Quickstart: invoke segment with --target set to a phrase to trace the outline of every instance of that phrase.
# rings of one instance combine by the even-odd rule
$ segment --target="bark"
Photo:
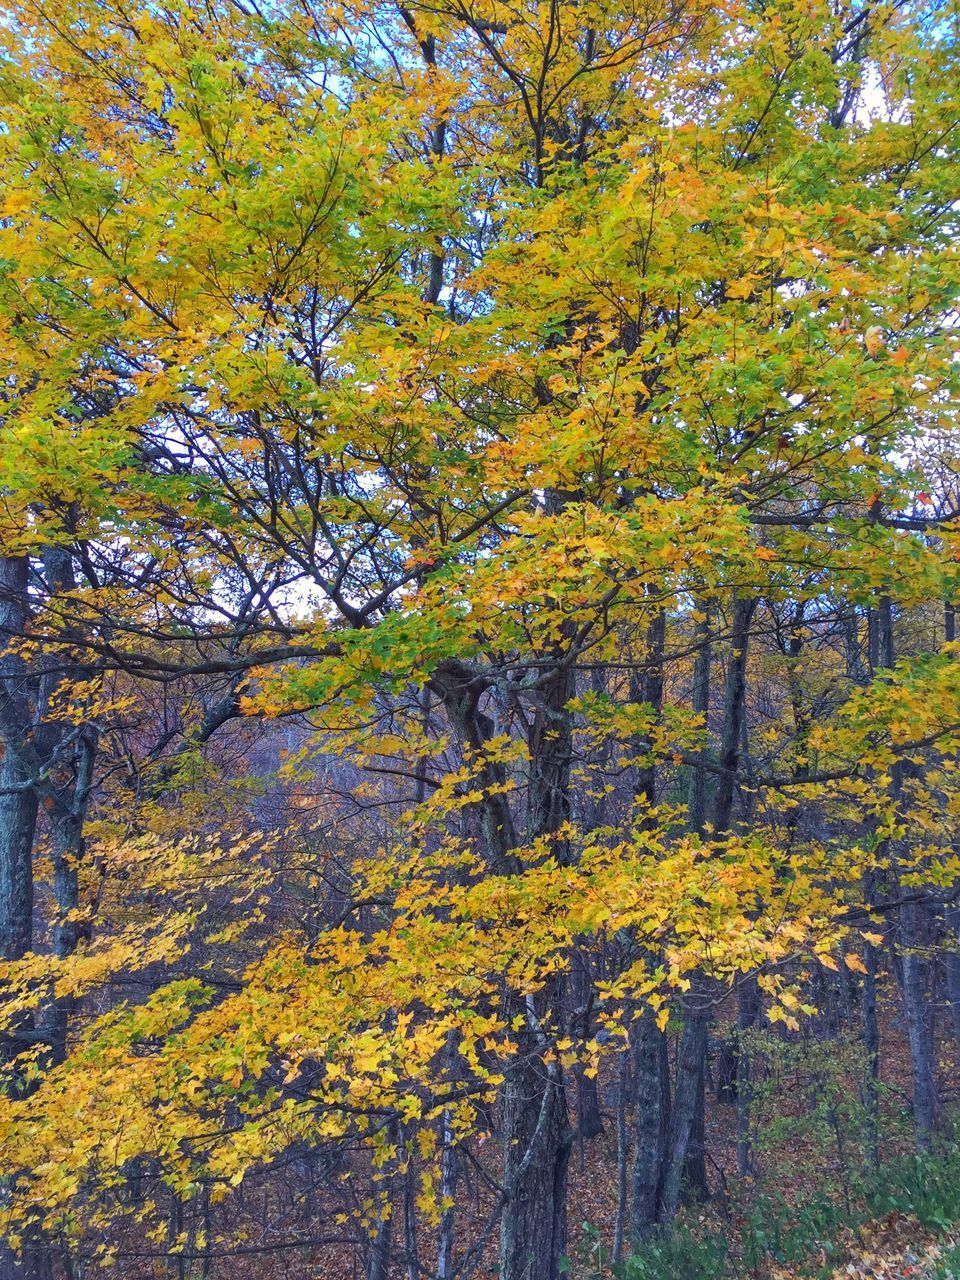
[[[676,1080],[661,1204],[663,1220],[670,1221],[676,1213],[685,1183],[690,1193],[702,1197],[709,1194],[706,1176],[704,1141],[704,1103],[705,1065],[711,1006],[711,983],[703,974],[693,976],[691,989],[684,1003],[684,1025],[677,1059]],[[733,602],[730,633],[730,655],[726,672],[720,752],[720,776],[713,802],[712,825],[715,835],[721,837],[730,829],[742,743],[748,642],[755,601],[737,596]]]
[[[736,788],[736,777],[741,755],[746,684],[746,670],[749,632],[756,601],[738,596],[733,603],[730,640],[731,649],[725,682],[723,716],[721,732],[720,773],[713,805],[712,824],[716,835],[724,835],[730,828]]]
[[[945,954],[944,958],[946,990],[956,1044],[960,1050],[960,906],[952,904],[946,908],[944,915],[945,943]]]
[[[407,1280],[419,1280],[422,1274],[419,1253],[419,1243],[417,1225],[416,1196],[413,1170],[409,1168],[404,1181],[404,1219],[405,1257]]]
[[[79,875],[85,852],[84,830],[93,784],[98,742],[98,729],[92,721],[78,728],[55,717],[44,722],[40,736],[51,773],[45,796],[50,818],[56,912],[51,929],[54,954],[62,960],[73,954],[81,938],[89,936],[89,929],[79,918]],[[41,680],[41,718],[64,690],[72,697],[78,698],[91,673],[76,660],[58,654],[57,666]],[[49,547],[44,550],[43,561],[47,587],[52,601],[77,589],[72,556],[64,547]],[[56,1063],[65,1058],[69,1021],[74,1006],[71,999],[55,999],[44,1015],[45,1033],[49,1041],[51,1062]],[[70,632],[65,630],[64,639],[70,641]]]
[[[666,613],[660,607],[648,627],[646,641],[646,665],[642,680],[635,682],[632,691],[633,700],[650,705],[656,718],[662,713],[664,685],[664,655],[666,628]],[[638,744],[640,751],[646,753],[646,757],[638,769],[636,788],[637,797],[650,807],[656,805],[656,764],[651,753],[652,744],[644,739]]]
[[[577,1132],[583,1154],[583,1141],[598,1137],[603,1131],[603,1120],[599,1094],[598,1075],[586,1075],[584,1065],[578,1065],[575,1069],[577,1105]],[[590,1031],[589,1008],[592,989],[592,979],[585,954],[578,948],[573,956],[570,982],[574,1016],[584,1028],[582,1038],[587,1039]]]
[[[382,1211],[370,1248],[366,1269],[366,1280],[389,1280],[391,1242],[392,1244],[392,1216],[389,1203]]]
[[[931,1020],[932,1003],[928,997],[928,965],[925,953],[927,943],[926,914],[922,902],[908,902],[900,908],[898,926],[898,974],[906,1018],[911,1060],[914,1128],[917,1146],[922,1149],[929,1147],[938,1125],[940,1109],[935,1070],[935,1056]],[[876,650],[878,666],[888,670],[894,667],[896,659],[892,604],[888,596],[879,601],[876,618]],[[901,760],[892,768],[890,792],[892,804],[899,806],[908,772],[917,767]]]
[[[436,1271],[436,1280],[449,1280],[452,1273],[455,1219],[456,1158],[453,1142],[452,1112],[445,1108],[442,1119],[442,1143],[440,1189],[441,1199],[450,1201],[450,1207],[444,1210],[440,1222]]]
[[[545,1064],[546,1040],[540,1029],[535,1000],[526,999],[526,1029],[520,1034],[520,1058],[506,1080],[502,1107],[505,1203],[501,1223],[500,1276],[504,1280],[559,1280],[567,1246],[567,1175],[574,1134],[569,1122],[563,1071],[556,1062]],[[566,705],[574,693],[573,667],[559,661],[538,702],[529,742],[531,765],[527,826],[530,840],[556,832],[570,819],[570,767],[572,752],[572,723]],[[562,990],[568,985],[562,981],[540,998],[544,1005],[562,1006]],[[565,839],[556,840],[553,853],[561,863],[569,856]]]
[[[737,1165],[739,1176],[747,1176],[752,1172],[753,1164],[750,1136],[753,1066],[749,1050],[748,1034],[756,1024],[760,1013],[760,991],[753,977],[747,979],[738,991],[738,1006],[736,1060],[736,1101]]]
[[[627,1104],[630,1076],[630,1054],[624,1051],[620,1056],[617,1085],[616,1120],[617,1196],[617,1203],[612,1250],[612,1260],[615,1265],[623,1264],[628,1192],[628,1171],[629,1137],[627,1121]]]
[[[504,1088],[502,1110],[505,1200],[501,1223],[499,1280],[559,1280],[567,1245],[566,1196],[567,1171],[572,1143],[562,1077],[556,1064],[545,1065],[537,1052],[521,1058],[509,1074]]]
[[[877,1007],[878,948],[865,940],[863,954],[865,971],[861,991],[861,1032],[866,1058],[866,1075],[862,1095],[867,1111],[868,1144],[872,1163],[879,1164],[879,1111],[880,1037]],[[847,674],[852,683],[864,687],[869,684],[878,656],[876,614],[869,608],[866,617],[867,630],[866,661],[860,647],[857,615],[854,611],[845,620],[844,628]],[[878,898],[879,883],[876,871],[870,871],[864,878],[863,888],[864,900],[868,903]]]
[[[24,662],[8,648],[9,642],[24,634],[27,620],[27,561],[25,557],[0,557],[0,958],[17,961],[32,948],[33,879],[32,856],[38,808],[32,773],[22,758],[22,751],[32,720],[27,685],[28,674]]]
[[[661,1217],[661,1190],[669,1131],[670,1101],[670,1086],[666,1036],[657,1026],[653,1012],[647,1009],[637,1024],[634,1045],[634,1155],[631,1172],[631,1234],[636,1240],[648,1233]]]
[[[944,913],[944,964],[946,992],[956,1044],[960,1051],[960,904],[953,902],[946,907]],[[945,641],[950,644],[956,640],[956,612],[954,603],[950,601],[945,604],[944,614],[945,630]]]
[[[570,819],[570,764],[572,753],[572,719],[565,706],[575,696],[575,682],[572,664],[560,665],[560,658],[537,704],[528,743],[531,763],[531,780],[529,792],[527,823],[528,834],[531,839],[557,831]],[[565,856],[565,850],[559,846],[556,852],[562,862]]]
[[[573,1134],[569,1124],[564,1079],[558,1064],[544,1062],[545,1041],[532,997],[523,1005],[511,997],[506,1003],[505,1018],[511,1023],[519,1011],[526,1022],[518,1037],[518,1055],[506,1079],[502,1094],[501,1117],[504,1164],[499,1273],[502,1280],[558,1280],[567,1245],[566,1184]],[[485,685],[466,664],[442,663],[431,680],[461,741],[482,761],[480,813],[488,866],[495,873],[516,871],[516,832],[507,798],[496,792],[506,779],[502,765],[487,757],[485,747],[495,727],[478,705]],[[553,681],[547,684],[531,737],[533,761],[528,812],[528,833],[532,839],[555,830],[569,815],[570,724],[564,709],[572,691],[572,674],[559,664]],[[558,995],[555,990],[541,995],[541,1002]]]
[[[935,1073],[935,1057],[931,1021],[932,1002],[928,998],[927,966],[926,953],[927,943],[923,908],[921,903],[909,903],[900,908],[900,943],[902,959],[902,993],[906,1016],[911,1058],[914,1127],[918,1148],[929,1148],[938,1125],[940,1108]]]
[[[489,717],[479,709],[479,700],[486,688],[484,680],[465,664],[451,661],[440,665],[429,683],[440,698],[447,715],[462,744],[480,761],[479,784],[483,797],[478,805],[486,858],[492,872],[501,873],[517,870],[516,854],[517,836],[508,800],[501,790],[507,776],[502,765],[487,754],[487,743],[492,736],[494,727]]]
[[[866,1058],[866,1078],[864,1084],[865,1101],[868,1119],[868,1141],[871,1159],[875,1165],[879,1164],[879,1094],[880,1064],[880,1037],[877,1010],[877,990],[878,950],[872,943],[864,942],[864,973],[861,994],[862,1035]],[[865,896],[869,902],[875,895],[875,877],[871,875],[866,879]]]
[[[705,1113],[706,1069],[706,1046],[709,1035],[710,1017],[707,1012],[703,1036],[703,1050],[696,1073],[693,1115],[682,1172],[682,1194],[687,1201],[704,1201],[709,1199],[710,1191],[706,1168],[706,1136]]]
[[[33,883],[32,855],[38,811],[37,797],[31,769],[25,765],[21,755],[32,720],[26,665],[9,647],[10,641],[24,634],[27,621],[28,562],[25,557],[0,557],[0,960],[17,961],[32,949]],[[0,1276],[5,1280],[25,1280],[31,1269],[24,1255],[18,1257],[6,1243],[0,1241]],[[0,1040],[0,1061],[18,1052],[18,1034],[23,1026],[13,1026]],[[0,1181],[0,1205],[9,1192]]]
[[[705,731],[710,704],[710,681],[712,654],[711,631],[711,620],[707,605],[703,603],[704,616],[697,626],[697,651],[694,663],[691,705],[694,712],[703,715]],[[688,824],[691,831],[702,834],[705,827],[707,816],[707,781],[705,768],[701,764],[694,767],[690,777],[688,795]],[[699,759],[705,764],[706,752],[699,752]]]
[[[660,1220],[660,1199],[667,1148],[670,1108],[670,1085],[666,1035],[657,1025],[653,1012],[647,1008],[637,1025],[633,1050],[634,1153],[631,1172],[631,1204],[630,1225],[632,1238],[638,1239]],[[633,681],[632,700],[648,704],[658,718],[662,711],[664,686],[665,613],[662,608],[657,610],[647,629],[646,642],[646,665],[642,680]],[[656,764],[651,755],[638,768],[636,793],[644,808],[656,805]],[[649,752],[651,745],[647,740],[637,744],[639,753]]]
[[[74,953],[81,938],[89,938],[89,927],[79,919],[79,873],[86,851],[84,828],[93,781],[93,771],[97,748],[97,735],[93,726],[87,726],[81,733],[74,759],[74,779],[63,811],[53,815],[53,855],[56,914],[52,929],[54,951],[58,958],[65,959]],[[67,998],[54,1000],[48,1011],[45,1020],[50,1046],[50,1056],[53,1063],[61,1062],[65,1058],[70,1017],[74,1008],[74,1000]]]
[[[693,979],[689,998],[685,1002],[685,1020],[678,1051],[676,1079],[660,1203],[660,1221],[670,1222],[675,1216],[680,1204],[687,1159],[694,1147],[698,1113],[702,1114],[705,1060],[709,1017],[709,998],[707,982],[701,974]]]

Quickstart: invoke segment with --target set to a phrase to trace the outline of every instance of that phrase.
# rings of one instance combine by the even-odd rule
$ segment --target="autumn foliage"
[[[556,1280],[572,1263],[570,1155],[605,1133],[615,1261],[713,1188],[704,1128],[706,1081],[723,1059],[736,1148],[727,1175],[757,1174],[763,1028],[787,1046],[848,1032],[859,1047],[866,1161],[880,1159],[887,1053],[902,1053],[913,1138],[923,1151],[941,1145],[960,1035],[960,656],[954,618],[960,548],[957,420],[958,11],[954,0],[635,0],[441,0],[437,2],[24,0],[3,6],[0,39],[0,1219],[9,1275],[239,1275],[242,1256],[279,1253],[291,1278],[358,1263],[369,1280],[498,1274],[505,1280]],[[250,1187],[266,1188],[258,1237],[245,1214]],[[294,1169],[307,1206],[279,1212]]]

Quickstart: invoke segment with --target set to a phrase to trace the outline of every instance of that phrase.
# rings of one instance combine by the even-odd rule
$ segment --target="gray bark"
[[[713,806],[712,823],[715,835],[722,835],[728,831],[731,823],[736,786],[736,777],[741,755],[746,685],[746,669],[750,627],[755,607],[755,600],[737,596],[733,603],[730,632],[730,653],[725,682],[720,758],[719,762],[721,769]]]
[[[661,1192],[670,1123],[670,1086],[666,1036],[657,1026],[653,1012],[647,1009],[636,1026],[634,1048],[634,1155],[631,1172],[631,1234],[637,1240],[647,1233],[661,1218]]]
[[[536,1054],[521,1058],[509,1074],[504,1088],[502,1110],[505,1200],[501,1223],[499,1280],[559,1280],[567,1245],[566,1194],[567,1171],[572,1143],[562,1077],[555,1063],[547,1067]]]
[[[899,937],[902,961],[902,994],[906,1016],[911,1059],[914,1128],[918,1148],[929,1148],[938,1125],[940,1108],[935,1072],[935,1057],[931,1020],[932,1002],[929,998],[926,951],[928,943],[923,906],[919,903],[909,903],[901,906]]]
[[[661,1196],[660,1221],[670,1222],[675,1216],[680,1204],[685,1170],[697,1128],[697,1115],[703,1104],[703,1089],[709,1015],[709,994],[706,980],[700,974],[693,979],[689,997],[685,1002],[685,1020],[678,1051],[676,1079]]]
[[[928,1148],[938,1125],[940,1110],[935,1069],[935,1056],[931,1021],[932,1003],[929,998],[926,927],[924,906],[918,902],[908,902],[900,908],[898,924],[898,939],[899,974],[910,1048],[915,1138],[918,1148]],[[877,610],[877,661],[881,668],[892,669],[896,661],[892,603],[889,597],[882,597]],[[892,769],[891,799],[899,805],[908,771],[916,767],[900,760]]]
[[[22,758],[32,721],[25,663],[10,647],[10,642],[24,634],[27,620],[27,561],[25,557],[0,557],[0,956],[6,960],[18,960],[32,948],[33,879],[32,855],[38,808],[32,773]]]
[[[702,974],[693,976],[691,989],[684,1003],[684,1025],[678,1054],[670,1133],[661,1200],[662,1219],[669,1221],[677,1212],[684,1183],[692,1194],[702,1197],[708,1194],[703,1136],[705,1062],[711,1007],[711,984]],[[748,642],[755,601],[737,595],[733,602],[730,630],[730,654],[726,672],[720,754],[721,770],[713,802],[712,823],[715,836],[722,836],[730,828],[742,745]]]
[[[568,1119],[565,1085],[559,1064],[542,1061],[546,1046],[532,997],[524,1006],[510,997],[504,1014],[509,1022],[521,1011],[526,1022],[518,1037],[518,1055],[507,1076],[502,1093],[501,1118],[504,1161],[500,1248],[500,1280],[557,1280],[567,1245],[566,1181],[573,1136]],[[487,862],[493,873],[515,873],[517,836],[507,798],[496,792],[505,779],[503,766],[485,757],[485,746],[495,727],[478,705],[485,685],[467,665],[448,661],[436,671],[431,681],[460,740],[482,760],[480,783],[483,794],[478,804]],[[570,727],[564,707],[572,691],[571,674],[561,669],[548,687],[531,738],[533,757],[527,831],[532,838],[552,832],[569,814]]]
[[[866,1075],[862,1095],[867,1111],[867,1126],[869,1153],[874,1164],[879,1164],[879,1112],[880,1036],[877,1006],[878,949],[872,944],[864,941],[864,972],[860,998],[862,1037],[866,1056]],[[871,608],[866,615],[867,630],[866,661],[862,653],[859,639],[857,614],[853,611],[845,621],[844,628],[847,674],[852,683],[864,687],[869,684],[878,655],[876,616]],[[865,901],[869,903],[878,897],[878,876],[871,870],[864,878],[863,892]]]
[[[944,960],[946,989],[956,1043],[960,1050],[960,906],[952,903],[944,912],[945,940],[945,953]]]
[[[737,1165],[739,1176],[747,1176],[752,1172],[753,1164],[752,1144],[750,1138],[751,1106],[753,1087],[753,1064],[751,1060],[748,1034],[756,1024],[760,1013],[760,991],[754,978],[748,977],[738,991],[738,1006],[736,1060],[736,1101]]]
[[[390,1264],[390,1255],[392,1239],[392,1217],[388,1205],[382,1212],[370,1246],[366,1269],[366,1280],[389,1280]]]
[[[631,1171],[630,1226],[632,1238],[638,1239],[660,1220],[660,1200],[670,1119],[670,1086],[666,1034],[658,1028],[653,1011],[646,1008],[634,1031],[633,1058],[634,1151]],[[642,680],[635,680],[631,692],[633,700],[648,704],[658,717],[662,711],[664,687],[663,665],[666,634],[665,610],[658,609],[646,632],[646,666]],[[656,803],[656,763],[651,757],[639,766],[636,784],[637,798],[649,807]],[[639,752],[650,751],[650,742],[637,743]]]
[[[632,699],[650,706],[658,718],[662,710],[664,686],[664,654],[666,630],[666,614],[662,608],[658,608],[647,630],[646,645],[646,665],[642,680],[633,682]],[[647,759],[639,766],[635,794],[648,806],[656,805],[656,764],[650,752],[651,744],[648,740],[638,743],[639,750],[647,753]]]
[[[697,626],[697,650],[694,663],[691,705],[694,712],[703,715],[706,729],[710,703],[710,680],[712,655],[711,622],[707,603],[700,603],[705,615]],[[688,824],[691,831],[702,834],[705,827],[707,815],[707,788],[706,769],[700,764],[694,767],[691,773],[688,794]],[[699,759],[705,763],[706,750],[699,753]]]

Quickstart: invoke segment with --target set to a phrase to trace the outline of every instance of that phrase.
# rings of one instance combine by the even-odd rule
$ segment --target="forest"
[[[0,0],[0,1280],[770,1280],[960,1276],[960,163],[959,0]]]

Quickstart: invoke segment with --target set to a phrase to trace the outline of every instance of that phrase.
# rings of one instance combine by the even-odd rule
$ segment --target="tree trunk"
[[[755,607],[755,600],[737,596],[733,603],[730,633],[730,653],[724,691],[723,720],[721,730],[720,773],[713,805],[712,823],[715,834],[719,836],[728,832],[731,822],[742,743],[742,731],[746,685],[746,672],[749,631]]]
[[[705,1165],[703,1108],[704,1104],[705,1062],[710,1019],[711,985],[703,974],[693,975],[691,988],[684,1002],[685,1020],[678,1053],[673,1108],[661,1205],[664,1220],[671,1221],[678,1208],[685,1180],[695,1195],[708,1195]],[[713,804],[712,823],[714,834],[721,838],[730,827],[742,741],[749,632],[755,606],[754,600],[736,596],[733,603],[730,631],[730,653],[725,680],[723,718],[721,729],[720,773]]]
[[[18,960],[31,950],[33,898],[32,854],[38,807],[36,795],[13,752],[6,749],[0,761],[0,957],[5,960]]]
[[[557,1062],[544,1062],[545,1044],[532,998],[524,1006],[510,997],[504,1014],[509,1023],[522,1012],[527,1026],[519,1035],[518,1053],[505,1082],[500,1103],[504,1164],[500,1251],[500,1280],[557,1280],[567,1243],[566,1182],[572,1139],[562,1072]],[[435,671],[432,683],[463,743],[482,759],[480,812],[488,865],[493,873],[517,870],[515,828],[507,799],[500,791],[505,775],[502,765],[485,757],[485,747],[494,729],[491,720],[478,709],[483,685],[467,665],[447,662]],[[561,668],[548,686],[531,735],[532,766],[527,828],[531,839],[554,831],[569,815],[570,724],[565,708],[572,691],[572,674]]]
[[[633,701],[650,705],[656,718],[662,713],[664,685],[664,655],[666,631],[666,616],[664,608],[658,608],[647,629],[646,644],[646,664],[642,680],[633,682],[631,693]],[[635,791],[638,798],[648,807],[656,805],[656,763],[651,753],[652,743],[645,739],[638,743],[638,748],[646,757],[639,767]]]
[[[901,907],[899,940],[902,959],[902,992],[906,1016],[911,1059],[913,1094],[913,1113],[917,1146],[924,1150],[929,1147],[938,1124],[939,1102],[936,1083],[934,1043],[930,1022],[931,1006],[928,994],[926,950],[927,942],[922,904],[909,902]]]
[[[391,1242],[392,1244],[392,1216],[390,1203],[386,1203],[382,1208],[375,1232],[371,1241],[366,1270],[366,1280],[389,1280]]]
[[[631,1175],[631,1232],[634,1239],[642,1238],[660,1219],[661,1188],[670,1122],[670,1084],[666,1034],[657,1026],[653,1010],[645,1010],[635,1028],[634,1067],[634,1153]]]
[[[583,1141],[598,1137],[603,1131],[603,1119],[600,1103],[598,1078],[595,1074],[587,1075],[584,1065],[579,1064],[575,1067],[577,1114],[577,1133],[582,1147]],[[570,984],[574,1018],[583,1028],[582,1039],[589,1038],[591,1027],[588,1011],[593,982],[586,956],[578,947],[573,954]]]
[[[27,561],[25,557],[0,557],[0,957],[5,960],[18,960],[32,948],[33,882],[32,855],[38,808],[32,775],[20,755],[23,742],[32,722],[25,664],[9,645],[24,633],[27,620]]]
[[[877,1009],[878,948],[865,940],[864,947],[864,969],[861,999],[861,1009],[863,1042],[866,1055],[866,1078],[864,1084],[865,1101],[868,1121],[868,1140],[872,1162],[877,1166],[880,1160],[879,1119],[880,1039]],[[868,902],[875,896],[875,877],[871,875],[867,877],[865,895]]]
[[[657,1025],[653,1010],[646,1008],[636,1026],[633,1053],[634,1150],[631,1174],[631,1236],[637,1240],[660,1220],[660,1201],[667,1147],[670,1111],[670,1087],[667,1037]],[[632,680],[631,700],[649,705],[657,718],[662,712],[664,685],[664,655],[666,635],[666,614],[658,607],[646,633],[646,665],[642,680]],[[656,805],[656,761],[650,756],[637,767],[636,795],[646,809]],[[651,742],[643,740],[637,744],[638,753],[650,752]],[[657,957],[648,957],[655,967]]]
[[[960,1051],[960,906],[954,903],[948,906],[944,912],[945,950],[944,962],[946,991],[957,1049]]]
[[[709,1016],[709,997],[707,980],[701,975],[696,975],[685,1002],[685,1020],[678,1051],[676,1077],[661,1197],[660,1221],[671,1222],[679,1208],[688,1156],[693,1149],[697,1126],[698,1111],[702,1112],[703,1102],[704,1074]]]
[[[907,1023],[913,1091],[913,1112],[916,1143],[921,1150],[929,1147],[938,1124],[940,1110],[936,1080],[935,1063],[925,950],[928,943],[924,908],[921,902],[907,902],[900,907],[898,937],[899,980]],[[896,658],[892,605],[889,597],[882,597],[877,610],[877,659],[879,667],[889,670],[895,666]],[[917,766],[901,760],[892,767],[890,792],[893,803],[899,807],[908,773]],[[900,859],[894,858],[894,867]]]
[[[754,978],[750,977],[744,981],[738,992],[738,1008],[736,1058],[736,1104],[737,1160],[738,1174],[742,1177],[749,1175],[753,1170],[752,1149],[750,1135],[753,1065],[750,1054],[748,1033],[756,1024],[760,1011],[760,991]]]
[[[502,1109],[505,1201],[501,1223],[500,1280],[558,1280],[567,1246],[567,1174],[574,1135],[569,1122],[563,1071],[557,1062],[544,1063],[543,1054],[548,1046],[539,1028],[533,998],[527,998],[527,1028],[520,1038],[520,1057],[505,1086]],[[556,653],[557,664],[539,699],[529,740],[531,775],[528,796],[527,831],[531,840],[559,831],[570,818],[570,767],[572,752],[572,720],[566,708],[575,691],[573,668]],[[554,855],[562,864],[568,856],[567,842],[562,838],[555,843]],[[554,1007],[560,1007],[567,983],[560,981],[552,991]]]
[[[449,1202],[449,1206],[443,1210],[439,1227],[436,1273],[436,1280],[449,1280],[452,1273],[455,1219],[456,1157],[453,1143],[452,1112],[445,1108],[442,1118],[442,1146],[440,1180],[440,1195],[442,1200]]]
[[[708,719],[710,703],[710,681],[712,656],[711,621],[708,605],[702,602],[704,615],[697,627],[697,650],[694,664],[691,702],[692,710],[704,717],[704,733],[708,731]],[[688,792],[688,825],[691,831],[702,834],[705,827],[707,815],[707,792],[705,763],[706,749],[699,753],[697,763],[691,773]]]
[[[527,820],[527,834],[531,840],[558,831],[570,818],[570,765],[572,754],[572,718],[566,708],[576,691],[572,664],[559,665],[562,660],[557,654],[557,666],[538,701],[528,743],[531,765]],[[561,847],[555,851],[561,863],[565,856],[565,849]]]
[[[557,1063],[545,1064],[535,1051],[520,1058],[510,1072],[504,1088],[502,1109],[505,1200],[501,1223],[499,1280],[559,1280],[567,1245],[566,1194],[567,1170],[572,1143],[562,1076]]]

